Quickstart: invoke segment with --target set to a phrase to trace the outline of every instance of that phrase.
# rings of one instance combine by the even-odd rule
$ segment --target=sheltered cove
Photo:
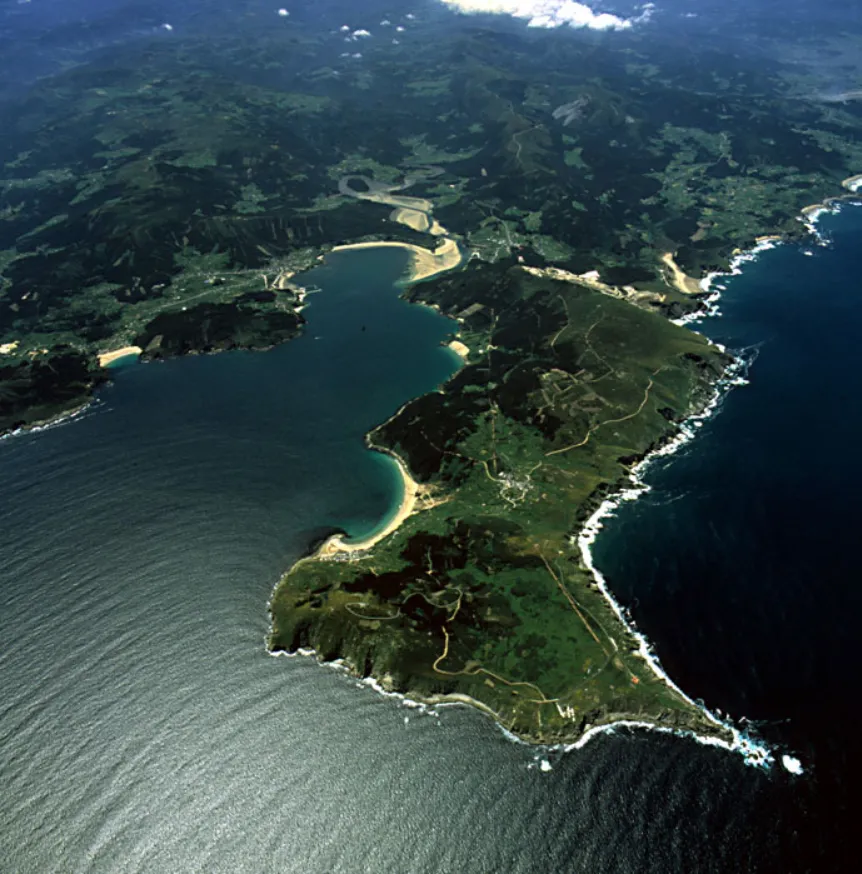
[[[409,277],[409,282],[415,282],[433,277],[441,273],[458,267],[463,259],[457,243],[451,239],[445,239],[440,246],[433,250],[425,249],[417,245],[392,241],[376,241],[348,244],[335,247],[333,251],[345,251],[369,248],[389,247],[406,249],[411,254],[411,265]]]
[[[433,499],[431,490],[415,481],[401,458],[394,453],[386,452],[396,465],[399,471],[402,485],[402,498],[394,515],[376,532],[363,539],[345,541],[342,535],[336,534],[327,539],[318,549],[316,557],[327,558],[340,553],[352,554],[370,549],[376,544],[397,530],[406,519],[423,508],[431,505]]]

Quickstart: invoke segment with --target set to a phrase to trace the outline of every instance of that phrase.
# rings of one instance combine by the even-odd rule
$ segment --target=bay
[[[465,708],[415,712],[307,659],[274,659],[265,654],[266,600],[279,574],[325,531],[339,526],[360,537],[381,523],[399,500],[397,476],[387,460],[366,450],[361,436],[410,397],[433,388],[458,366],[441,344],[454,323],[396,298],[405,255],[389,250],[343,253],[305,279],[324,289],[311,297],[304,337],[266,353],[236,353],[124,368],[87,414],[64,426],[0,442],[0,593],[0,733],[3,755],[0,801],[0,870],[117,872],[394,871],[463,872],[800,870],[842,860],[841,844],[855,759],[852,743],[852,676],[852,618],[859,610],[852,566],[856,472],[843,453],[859,433],[855,358],[861,211],[849,209],[823,224],[834,245],[805,252],[789,246],[764,255],[726,285],[722,317],[703,326],[735,348],[757,346],[749,386],[735,390],[684,453],[652,469],[650,495],[621,511],[595,545],[598,561],[682,688],[737,716],[750,716],[765,739],[802,757],[807,776],[758,772],[727,753],[641,732],[602,737],[568,756],[511,743],[489,720]]]
[[[754,718],[767,740],[802,756],[807,776],[757,772],[728,753],[642,732],[602,737],[568,756],[512,743],[485,717],[461,707],[419,713],[306,659],[274,659],[265,654],[266,598],[279,575],[321,533],[339,526],[360,537],[380,524],[399,499],[397,474],[386,460],[365,449],[361,436],[411,396],[432,389],[458,366],[441,346],[454,323],[396,298],[405,255],[389,250],[344,253],[305,279],[324,289],[311,297],[305,336],[269,353],[236,353],[124,368],[88,414],[64,426],[0,442],[0,593],[0,729],[3,791],[0,795],[0,869],[17,871],[461,872],[806,870],[813,860],[837,859],[853,759],[850,724],[832,684],[852,683],[852,542],[853,470],[836,449],[812,453],[812,434],[829,434],[838,447],[854,443],[855,276],[862,211],[847,210],[825,225],[835,244],[807,255],[789,246],[767,254],[726,285],[723,317],[703,326],[735,347],[759,347],[749,386],[735,390],[686,451],[651,471],[652,493],[622,511],[595,544],[599,562],[678,682],[713,705]]]

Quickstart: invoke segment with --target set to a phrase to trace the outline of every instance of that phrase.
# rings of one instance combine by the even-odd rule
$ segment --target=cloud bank
[[[571,0],[440,0],[452,8],[465,13],[481,13],[506,14],[516,18],[527,20],[528,26],[535,27],[553,28],[567,25],[574,28],[584,28],[601,31],[627,29],[638,23],[646,20],[650,17],[653,7],[651,3],[646,5],[639,16],[632,18],[624,18],[608,13],[597,13],[585,4]]]

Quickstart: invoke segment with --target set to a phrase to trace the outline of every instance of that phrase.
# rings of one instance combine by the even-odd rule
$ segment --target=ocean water
[[[858,353],[862,210],[848,209],[821,222],[830,247],[774,249],[727,283],[721,317],[700,328],[751,357],[750,386],[733,390],[693,444],[649,473],[650,495],[622,509],[594,546],[599,564],[677,682],[688,692],[750,723],[761,738],[802,759],[804,776],[747,768],[737,756],[645,732],[604,736],[568,756],[511,743],[489,720],[466,708],[414,711],[306,658],[271,658],[265,653],[266,601],[279,575],[323,532],[338,527],[360,536],[378,526],[400,498],[392,464],[364,449],[361,436],[410,397],[433,388],[458,364],[440,345],[454,326],[432,312],[400,303],[392,283],[404,265],[399,253],[351,253],[318,272],[305,337],[267,353],[222,355],[125,368],[84,417],[55,429],[0,442],[0,872],[227,872],[496,874],[500,872],[826,872],[859,869],[851,839],[859,766],[856,662],[860,593],[857,568],[860,411]],[[124,41],[272,25],[276,4],[110,4],[97,0],[37,0],[0,7],[0,96]],[[699,4],[700,24],[719,40],[730,39],[727,21],[768,31],[776,5]],[[353,4],[325,3],[328,26],[369,24]],[[655,13],[663,29],[693,7],[689,0],[669,0]],[[791,17],[839,14],[837,5],[803,9],[798,0]],[[634,5],[607,3],[607,9],[633,15]]]
[[[761,344],[748,387],[735,390],[685,453],[652,471],[653,492],[610,523],[595,547],[602,566],[677,680],[709,703],[763,721],[762,736],[799,754],[808,772],[801,778],[746,767],[739,756],[644,732],[606,736],[567,756],[510,742],[488,719],[466,708],[412,710],[306,658],[272,658],[265,653],[266,602],[273,583],[315,536],[334,526],[360,535],[380,523],[400,497],[391,465],[362,446],[362,434],[412,395],[432,389],[458,366],[442,342],[454,325],[432,311],[399,301],[393,281],[404,267],[404,254],[391,250],[342,253],[310,277],[324,290],[311,296],[306,335],[269,353],[220,355],[124,368],[92,409],[76,422],[0,442],[0,750],[0,871],[29,872],[505,872],[806,870],[835,832],[853,754],[848,695],[832,695],[836,687],[854,688],[851,618],[859,605],[852,572],[854,468],[840,453],[854,444],[855,273],[862,211],[848,210],[828,225],[836,243],[807,257],[791,247],[766,254],[727,286],[723,317],[707,326],[737,345]],[[843,370],[829,356],[845,354]]]
[[[325,527],[343,526],[356,535],[372,529],[400,497],[390,463],[363,448],[362,434],[412,395],[427,391],[454,371],[453,355],[439,346],[454,324],[429,310],[400,302],[392,283],[404,266],[403,253],[366,251],[341,254],[310,276],[324,291],[311,297],[305,336],[269,353],[224,355],[125,368],[86,416],[63,426],[0,443],[0,556],[0,670],[3,791],[0,795],[0,871],[499,871],[575,870],[593,854],[608,858],[601,836],[617,826],[610,811],[622,804],[641,822],[641,836],[661,841],[661,823],[648,821],[639,794],[668,770],[668,754],[679,775],[711,759],[725,781],[750,778],[740,763],[685,743],[662,743],[648,738],[598,742],[589,754],[561,762],[550,775],[536,769],[536,751],[512,744],[480,715],[455,708],[433,715],[415,713],[307,659],[273,659],[264,651],[267,595],[278,576]],[[656,743],[667,752],[653,761]]]
[[[656,641],[663,664],[686,691],[737,717],[747,716],[763,739],[800,757],[807,773],[776,811],[776,827],[785,829],[813,870],[834,870],[815,860],[822,852],[836,868],[850,861],[851,802],[862,767],[857,738],[859,719],[856,618],[862,615],[862,590],[857,562],[862,474],[855,449],[862,443],[862,373],[858,366],[858,339],[862,334],[862,251],[862,206],[846,206],[818,223],[824,246],[782,246],[764,253],[725,283],[721,318],[707,320],[698,327],[748,358],[750,384],[727,395],[719,413],[678,456],[655,463],[647,479],[653,490],[637,502],[622,507],[593,551],[596,560],[647,636]]]

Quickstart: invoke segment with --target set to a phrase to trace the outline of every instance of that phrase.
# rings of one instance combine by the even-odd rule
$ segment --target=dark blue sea
[[[772,829],[798,844],[801,855],[794,862],[819,872],[850,861],[851,799],[862,771],[857,735],[860,717],[856,619],[862,614],[862,590],[856,552],[860,534],[859,498],[862,478],[855,450],[862,442],[862,373],[856,363],[862,331],[862,207],[848,206],[819,220],[824,245],[779,247],[742,266],[742,274],[723,283],[722,318],[706,320],[696,327],[747,358],[749,384],[726,395],[717,414],[679,455],[655,463],[646,479],[653,489],[636,503],[624,505],[595,545],[594,556],[620,599],[629,605],[640,627],[657,645],[663,665],[688,693],[737,717],[746,716],[761,737],[801,758],[807,773],[776,796]],[[814,862],[821,851],[831,860]]]
[[[776,751],[799,757],[805,773],[749,768],[737,755],[645,731],[600,737],[566,756],[513,743],[482,715],[464,708],[412,710],[306,658],[271,658],[264,649],[267,599],[280,574],[326,530],[342,527],[358,537],[376,528],[398,502],[398,477],[388,460],[365,449],[362,436],[409,398],[433,389],[458,366],[442,345],[455,326],[435,313],[397,299],[405,255],[393,250],[342,253],[314,273],[304,336],[267,353],[235,353],[124,367],[81,418],[54,428],[0,441],[0,874],[148,874],[296,872],[300,874],[567,874],[571,872],[823,872],[859,870],[852,838],[860,766],[857,643],[862,594],[855,551],[860,540],[862,338],[862,208],[848,207],[819,223],[827,245],[774,248],[722,283],[721,316],[695,326],[747,358],[749,385],[732,389],[692,443],[648,471],[649,493],[610,519],[594,548],[598,563],[679,686],[746,725]],[[126,40],[151,39],[165,19],[176,29],[241,26],[275,12],[259,3],[237,7],[236,18],[212,4],[114,6],[36,1],[0,6],[3,88],[7,92]],[[703,4],[699,28],[714,34],[725,11]],[[727,4],[739,21],[743,4]]]

